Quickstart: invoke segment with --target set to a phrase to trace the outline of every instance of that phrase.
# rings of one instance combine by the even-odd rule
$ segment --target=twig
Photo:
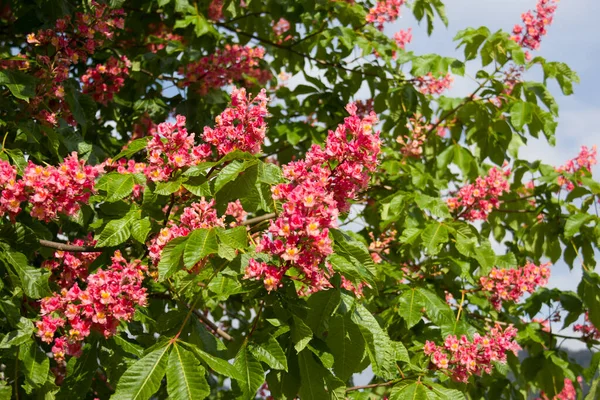
[[[227,333],[221,329],[213,322],[207,317],[198,310],[194,308],[193,312],[198,318],[213,330],[216,334],[220,336],[224,339],[228,341],[233,341],[233,338]]]
[[[245,226],[250,225],[261,222],[267,220],[275,218],[278,215],[275,213],[269,213],[261,216],[255,217],[242,222],[240,225]]]
[[[39,244],[44,247],[56,249],[57,250],[73,252],[98,252],[102,250],[93,246],[80,246],[72,245],[64,243],[50,241],[48,240],[40,239]]]

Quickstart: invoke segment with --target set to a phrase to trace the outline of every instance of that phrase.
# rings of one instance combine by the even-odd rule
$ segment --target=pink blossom
[[[216,123],[215,128],[205,127],[201,138],[207,143],[211,144],[216,147],[220,157],[235,150],[239,150],[255,154],[260,152],[261,146],[264,140],[267,126],[264,118],[268,113],[266,106],[269,100],[264,89],[254,98],[250,95],[247,96],[244,88],[240,89],[234,88],[231,95],[232,100],[231,103],[232,107],[228,108],[215,118]]]
[[[446,90],[450,88],[454,80],[451,74],[447,74],[443,77],[439,78],[435,78],[431,72],[426,75],[416,78],[415,85],[421,93],[426,94],[432,95],[436,94],[437,95],[442,94]]]
[[[329,237],[329,229],[336,226],[339,213],[347,211],[349,207],[349,201],[361,190],[367,187],[369,175],[376,167],[380,146],[379,134],[372,131],[377,119],[374,113],[364,118],[356,116],[356,105],[350,103],[346,108],[350,115],[336,130],[329,132],[324,148],[314,144],[303,160],[291,162],[283,167],[283,175],[289,181],[272,187],[272,196],[275,201],[282,201],[282,210],[276,220],[272,221],[267,234],[263,235],[257,247],[256,251],[270,254],[279,262],[275,265],[262,262],[254,262],[247,267],[246,277],[250,279],[262,279],[268,291],[273,290],[281,285],[281,280],[286,271],[294,266],[302,275],[297,279],[306,284],[301,293],[309,293],[332,287],[328,280],[334,273],[332,266],[325,262],[328,255],[332,253],[332,243]],[[355,286],[344,280],[343,285],[360,293],[361,285]]]
[[[533,293],[538,287],[546,285],[550,276],[550,263],[541,264],[539,267],[529,261],[525,266],[517,269],[500,269],[494,268],[488,276],[479,278],[483,290],[491,293],[491,303],[497,310],[501,310],[502,301],[509,300],[518,302],[525,292]]]
[[[506,177],[510,175],[510,168],[503,171],[493,167],[488,172],[486,177],[478,177],[475,183],[466,185],[459,189],[456,197],[451,197],[446,201],[450,211],[460,211],[458,215],[470,221],[479,220],[486,220],[490,212],[499,207],[500,202],[498,198],[501,194],[509,191],[509,184]]]
[[[400,15],[400,8],[405,4],[405,0],[381,0],[377,2],[375,7],[370,9],[368,14],[366,18],[367,22],[372,23],[381,31],[383,31],[384,23],[389,22],[394,22]]]
[[[398,47],[404,50],[407,43],[408,45],[412,40],[413,36],[412,35],[412,28],[407,29],[409,30],[401,30],[395,33],[393,37]]]
[[[520,44],[523,48],[533,50],[539,49],[542,37],[547,34],[546,26],[551,25],[553,20],[553,15],[557,7],[558,0],[538,0],[535,11],[529,11],[520,15],[524,25],[515,25],[511,39]]]
[[[446,337],[443,347],[427,340],[423,350],[425,354],[431,356],[431,361],[436,368],[447,372],[453,380],[466,383],[471,375],[480,376],[484,373],[491,374],[495,362],[506,363],[506,353],[511,351],[516,355],[520,347],[514,339],[518,331],[511,325],[504,330],[498,324],[490,329],[488,334],[482,336],[476,333],[471,341],[464,335],[459,339],[452,335]]]
[[[577,157],[568,161],[563,165],[556,168],[556,171],[562,174],[558,178],[558,182],[560,186],[565,188],[570,191],[575,187],[572,181],[567,178],[564,174],[565,173],[576,175],[576,178],[586,173],[591,173],[593,165],[597,163],[596,157],[597,155],[597,146],[593,145],[590,151],[587,146],[582,146],[580,152]]]
[[[211,89],[220,88],[224,86],[237,83],[241,83],[245,86],[251,86],[255,80],[260,84],[264,84],[273,77],[269,71],[260,67],[260,60],[264,58],[265,50],[259,47],[255,48],[246,46],[232,45],[226,45],[225,48],[217,50],[214,54],[204,57],[197,61],[189,64],[180,70],[181,74],[185,75],[183,82],[183,86],[191,86],[197,90],[200,94],[206,94]]]
[[[124,85],[125,79],[129,74],[129,67],[132,65],[125,55],[118,58],[110,57],[106,64],[98,64],[93,68],[89,68],[81,78],[83,85],[83,93],[91,94],[94,100],[104,105],[106,105],[113,100],[114,95],[118,93]]]
[[[117,250],[112,257],[112,264],[106,269],[100,269],[85,278],[86,289],[80,289],[78,283],[73,284],[69,289],[65,288],[49,297],[42,299],[41,304],[41,311],[42,319],[36,322],[37,336],[47,343],[54,343],[52,350],[55,359],[62,363],[67,355],[76,357],[80,355],[82,343],[92,330],[100,331],[107,338],[115,334],[120,321],[129,321],[133,316],[136,306],[146,306],[146,289],[142,287],[142,281],[145,275],[146,267],[140,264],[139,260],[128,263]]]

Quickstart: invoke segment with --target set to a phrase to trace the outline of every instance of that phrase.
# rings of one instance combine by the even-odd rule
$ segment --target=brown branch
[[[278,215],[275,213],[269,213],[261,216],[255,217],[242,222],[240,225],[246,226],[261,222],[267,220],[275,218]]]
[[[198,310],[194,309],[193,312],[198,318],[208,326],[219,336],[228,341],[233,341],[233,338],[227,333],[221,329],[207,317]]]
[[[50,241],[48,240],[40,239],[39,244],[44,247],[50,248],[63,251],[76,252],[98,252],[103,250],[101,248],[97,248],[93,246],[80,246],[72,245],[64,243]]]

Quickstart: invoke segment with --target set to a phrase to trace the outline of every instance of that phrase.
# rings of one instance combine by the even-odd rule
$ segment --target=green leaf
[[[151,229],[151,223],[149,218],[145,216],[145,218],[133,221],[131,225],[131,234],[134,239],[143,244],[144,244],[149,233]]]
[[[596,378],[593,382],[587,395],[584,400],[597,400],[600,396],[600,378]]]
[[[299,394],[302,400],[329,400],[330,398],[325,388],[324,382],[325,368],[317,363],[314,358],[312,352],[307,349],[299,353],[299,364],[301,383]]]
[[[386,332],[381,327],[373,315],[361,304],[357,304],[355,309],[351,316],[353,322],[358,325],[366,345],[367,353],[372,364],[372,368],[375,375],[379,376],[385,379],[390,379],[394,377],[396,373],[395,358],[395,351]]]
[[[200,400],[210,396],[210,388],[205,377],[205,370],[196,358],[194,354],[178,345],[174,344],[169,356],[166,374],[167,378],[167,391],[170,397],[174,399],[196,399]]]
[[[428,225],[422,232],[421,237],[427,251],[431,255],[436,255],[441,251],[442,245],[448,242],[448,228],[443,223],[435,222]]]
[[[219,241],[235,249],[246,249],[248,246],[248,235],[246,227],[242,226],[238,226],[231,229],[215,228]]]
[[[311,329],[305,324],[303,320],[294,315],[293,317],[292,336],[292,342],[294,343],[294,347],[297,353],[299,353],[303,350],[313,337],[313,333]]]
[[[328,289],[330,290],[321,291],[311,294],[307,302],[309,308],[308,317],[304,320],[309,327],[317,336],[321,336],[326,329],[326,324],[332,314],[340,302],[340,289]]]
[[[48,286],[48,279],[50,274],[47,270],[30,266],[27,257],[21,253],[9,251],[3,253],[4,260],[5,259],[15,272],[22,284],[26,295],[33,299],[38,299],[46,296],[50,294],[50,290]]]
[[[32,76],[17,70],[6,69],[4,70],[0,70],[0,85],[5,85],[16,98],[29,102],[29,98],[36,97],[35,89],[37,80]]]
[[[407,327],[410,329],[420,321],[423,315],[421,311],[423,307],[423,302],[424,300],[420,292],[417,291],[416,288],[412,288],[401,295],[398,300],[399,304],[398,310],[401,317],[406,321]]]
[[[30,343],[25,343],[20,346],[19,359],[21,360],[26,381],[35,388],[38,388],[45,383],[48,377],[49,369],[49,360],[44,351],[41,350],[36,342],[28,342]]]
[[[402,382],[394,387],[390,395],[390,400],[404,400],[408,399],[413,400],[430,400],[429,392],[421,382],[408,381],[410,382]]]
[[[167,345],[163,347],[153,351],[134,363],[121,377],[117,385],[116,392],[111,398],[113,400],[147,400],[159,389],[167,367],[167,353],[170,346]]]
[[[199,358],[212,370],[217,373],[237,380],[244,380],[243,374],[231,364],[225,360],[214,356],[200,349],[196,346],[189,343],[181,343],[189,349]]]
[[[156,188],[154,192],[155,193],[159,195],[165,195],[163,196],[170,195],[178,191],[181,187],[182,183],[181,179],[177,179],[173,181],[161,182],[156,183]]]
[[[98,241],[95,247],[109,247],[116,246],[126,241],[131,236],[131,225],[133,221],[139,219],[140,214],[140,210],[132,210],[126,214],[123,218],[109,221],[104,228],[94,239]]]
[[[253,356],[259,361],[266,363],[270,368],[288,371],[287,361],[285,354],[278,341],[274,338],[270,337],[267,342],[259,344],[250,344],[249,349]]]
[[[82,393],[87,393],[92,383],[92,379],[96,376],[96,372],[98,367],[98,352],[95,343],[87,343],[83,349],[83,353],[79,358],[70,360],[74,365],[69,371],[57,394],[57,399],[65,399],[69,400],[75,398],[81,397]]]
[[[210,187],[210,183],[205,177],[201,176],[193,176],[186,182],[182,184],[185,188],[196,196],[203,197],[212,196],[211,188]]]
[[[135,183],[133,175],[129,174],[111,173],[106,186],[106,190],[107,194],[106,199],[107,202],[114,202],[122,199],[128,196],[132,193]]]
[[[129,158],[134,154],[146,148],[147,144],[151,138],[151,136],[147,136],[142,138],[136,139],[126,145],[124,149],[114,157],[112,159],[113,162],[123,157]]]
[[[590,214],[579,213],[577,214],[570,215],[565,224],[564,230],[564,234],[566,238],[572,238],[575,234],[579,232],[580,228],[589,221],[595,217]]]
[[[215,180],[214,189],[215,193],[219,192],[226,184],[232,182],[239,176],[241,172],[245,171],[249,167],[257,164],[257,160],[248,160],[246,161],[234,160],[220,171]]]
[[[12,398],[12,386],[10,385],[4,384],[0,384],[0,400],[11,400]]]
[[[216,237],[216,233],[214,229],[199,229],[194,231],[189,235],[185,245],[185,249],[183,257],[185,268],[192,268],[197,262],[211,254],[218,253],[218,245]]]
[[[326,342],[334,358],[334,362],[333,369],[335,373],[342,381],[346,381],[351,377],[353,373],[358,372],[362,369],[361,362],[363,358],[365,350],[365,344],[360,330],[356,324],[352,322],[348,315],[345,316],[337,315],[330,320],[328,334]]]
[[[532,106],[530,103],[523,101],[517,101],[511,108],[510,113],[511,117],[511,121],[514,126],[517,130],[521,130],[525,124],[530,123],[533,117],[532,114]]]
[[[161,258],[158,265],[159,279],[161,281],[168,278],[177,271],[181,263],[188,237],[178,237],[168,242],[161,252]]]
[[[243,345],[239,351],[234,361],[235,368],[240,372],[244,379],[239,380],[238,382],[242,391],[242,399],[254,399],[257,391],[264,382],[265,380],[264,375],[264,371],[260,363],[252,355],[248,349],[247,345]]]

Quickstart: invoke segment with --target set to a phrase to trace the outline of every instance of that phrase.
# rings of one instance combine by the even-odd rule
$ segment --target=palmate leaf
[[[421,382],[409,381],[404,381],[394,386],[390,395],[390,400],[404,400],[408,399],[413,400],[432,400],[438,399],[438,396],[428,390]]]
[[[110,398],[113,400],[148,400],[159,388],[166,371],[168,359],[168,351],[171,346],[167,345],[153,351],[134,363],[121,377],[118,383],[115,394]]]
[[[301,399],[306,400],[329,400],[330,397],[324,386],[324,380],[327,370],[316,362],[311,351],[306,349],[298,354],[301,384],[299,394]]]
[[[167,391],[172,399],[191,400],[200,400],[206,398],[210,393],[210,388],[205,378],[205,371],[193,353],[178,345],[174,344],[169,355],[167,373]]]

